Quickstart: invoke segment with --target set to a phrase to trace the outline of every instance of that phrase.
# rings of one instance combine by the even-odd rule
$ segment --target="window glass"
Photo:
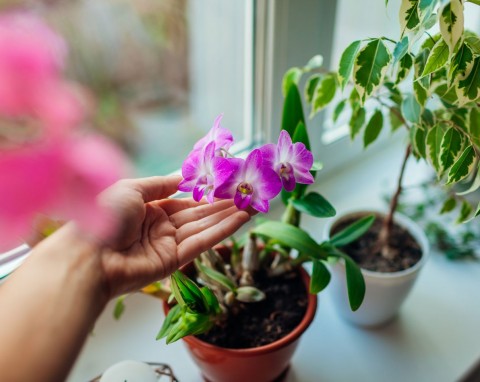
[[[116,139],[131,155],[137,168],[137,175],[164,174],[178,169],[195,141],[207,132],[218,114],[224,113],[223,125],[232,130],[237,141],[245,139],[244,88],[246,79],[245,50],[246,2],[228,2],[220,0],[189,1],[185,0],[80,0],[72,2],[55,2],[43,11],[51,23],[67,40],[70,48],[69,74],[92,90],[95,100],[100,106],[96,115],[97,125],[105,132]]]

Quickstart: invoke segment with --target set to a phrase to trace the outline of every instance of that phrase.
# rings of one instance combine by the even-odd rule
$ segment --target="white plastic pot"
[[[394,222],[403,228],[407,229],[420,246],[422,251],[422,258],[413,266],[403,271],[386,273],[370,271],[362,268],[362,273],[365,279],[366,291],[364,300],[360,308],[356,312],[351,311],[348,301],[345,272],[345,264],[342,260],[331,266],[332,278],[328,291],[332,295],[334,304],[338,312],[343,318],[352,323],[361,326],[370,327],[382,325],[395,317],[415,282],[420,271],[429,256],[429,243],[423,230],[410,219],[403,215],[395,212]],[[341,222],[353,218],[359,218],[372,213],[377,215],[384,216],[384,212],[372,211],[356,211],[345,214],[326,225],[325,236],[329,237],[332,229]]]

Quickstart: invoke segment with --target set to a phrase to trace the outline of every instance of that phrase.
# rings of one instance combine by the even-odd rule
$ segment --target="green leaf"
[[[442,138],[440,156],[440,163],[443,171],[448,170],[453,164],[461,148],[462,142],[462,138],[459,132],[453,128],[449,128]]]
[[[440,31],[443,38],[447,44],[449,48],[450,52],[453,52],[456,45],[461,38],[463,33],[464,27],[464,22],[463,5],[461,0],[450,0],[441,10],[439,23],[440,27]]]
[[[306,195],[300,199],[296,199],[292,201],[293,206],[299,211],[310,215],[316,217],[321,218],[328,217],[332,217],[336,215],[336,211],[332,205],[321,195],[315,192],[311,192]]]
[[[380,110],[376,110],[367,124],[364,135],[364,148],[365,148],[377,139],[382,129],[383,125],[383,115]]]
[[[477,171],[476,175],[469,188],[461,192],[457,192],[457,195],[463,196],[471,193],[474,192],[480,188],[480,166],[479,164],[476,171]]]
[[[317,113],[332,101],[335,95],[336,89],[336,80],[334,75],[330,74],[325,76],[318,84],[314,92],[312,103],[311,117]]]
[[[456,79],[456,78],[461,79],[465,78],[466,74],[470,72],[473,66],[474,58],[472,50],[464,43],[462,43],[457,53],[454,55],[448,74],[450,81],[450,83]]]
[[[473,64],[472,68],[464,80],[459,81],[456,91],[459,101],[459,105],[462,106],[467,103],[473,101],[477,100],[480,96],[480,57],[476,57]]]
[[[289,90],[292,85],[294,85],[298,86],[299,81],[303,73],[301,69],[297,67],[292,67],[294,68],[291,68],[284,74],[282,84],[282,93],[284,97],[287,95]]]
[[[179,304],[186,307],[193,312],[206,313],[208,310],[205,299],[199,287],[191,280],[187,277],[181,272],[177,270],[171,276],[171,281],[172,293],[174,294],[175,298]]]
[[[378,88],[383,80],[385,74],[391,59],[390,53],[381,39],[373,39],[365,47],[360,50],[354,64],[353,74],[355,87],[360,96],[362,102]]]
[[[414,123],[418,123],[420,121],[421,107],[415,98],[414,94],[408,94],[404,99],[401,106],[401,109],[403,117],[410,122]]]
[[[450,170],[448,176],[447,184],[455,183],[463,179],[469,175],[472,170],[475,163],[474,161],[475,157],[475,151],[472,146],[468,146],[453,165]]]
[[[310,281],[310,294],[317,294],[323,290],[329,283],[331,279],[331,275],[327,268],[322,261],[313,259],[312,262],[313,266],[312,269],[312,273]]]
[[[203,286],[205,287],[200,288],[201,291],[206,301],[209,308],[209,313],[217,314],[217,315],[222,313],[218,300],[214,293],[207,287]]]
[[[421,127],[417,126],[416,126],[415,130],[414,143],[414,147],[415,151],[419,156],[420,157],[425,159],[426,157],[426,145],[425,132]]]
[[[389,113],[390,123],[392,132],[397,130],[397,129],[403,125],[403,121],[399,118],[400,111],[398,109],[390,108]]]
[[[409,46],[409,41],[408,36],[404,36],[396,45],[393,52],[393,60],[394,58],[393,64],[395,64],[399,61],[407,54]]]
[[[319,254],[323,254],[323,252],[319,245],[313,240],[307,232],[299,228],[286,223],[275,221],[268,221],[254,228],[252,232],[258,235],[262,235],[277,241],[283,246],[296,249],[301,253],[309,256],[318,257]]]
[[[427,155],[432,165],[437,173],[441,172],[440,154],[441,148],[441,144],[444,134],[442,128],[438,125],[436,125],[430,129],[427,134],[426,141],[426,147]]]
[[[347,288],[350,306],[352,311],[356,311],[361,305],[363,301],[365,294],[365,282],[359,266],[348,256],[345,255],[341,257],[344,259],[346,267],[346,272]]]
[[[362,218],[351,224],[339,232],[332,236],[332,238],[328,241],[333,245],[339,247],[344,246],[354,241],[368,231],[371,226],[375,220],[375,216],[371,215]]]
[[[474,218],[479,216],[480,214],[480,201],[474,213],[474,217],[473,215]]]
[[[428,95],[426,90],[422,87],[419,81],[415,81],[413,84],[414,94],[415,98],[420,106],[424,107],[426,103]]]
[[[418,6],[419,13],[423,13],[428,11],[429,9],[433,9],[438,1],[439,0],[420,0]]]
[[[158,340],[165,337],[168,333],[174,323],[178,321],[181,315],[182,306],[178,305],[179,304],[175,305],[170,309],[156,338]]]
[[[350,137],[352,141],[360,131],[364,124],[365,123],[366,113],[365,109],[362,107],[358,107],[360,108],[355,109],[352,111],[352,115],[349,122],[350,130]]]
[[[313,70],[318,69],[323,66],[323,56],[319,55],[315,55],[310,59],[304,68],[305,71],[309,71]]]
[[[236,286],[232,280],[225,275],[216,270],[213,269],[204,265],[197,259],[195,259],[195,265],[199,271],[205,275],[211,280],[219,284],[227,290],[234,291],[236,290]]]
[[[460,213],[458,217],[457,218],[456,223],[462,223],[467,221],[472,211],[473,210],[471,205],[465,200],[463,200],[462,203]]]
[[[320,75],[312,75],[307,81],[305,88],[305,98],[308,103],[312,102],[315,89],[321,77]]]
[[[449,48],[444,39],[440,39],[434,46],[429,55],[426,62],[425,66],[421,75],[422,77],[434,72],[445,66],[448,60],[449,56]]]
[[[402,0],[399,15],[401,35],[402,37],[406,31],[415,29],[420,23],[420,20],[418,14],[418,6],[419,0]]]
[[[284,101],[283,111],[282,118],[282,130],[286,130],[292,137],[299,122],[303,122],[305,125],[302,102],[300,94],[296,85],[292,85],[289,89]]]
[[[336,122],[338,118],[344,109],[346,102],[345,98],[344,100],[343,100],[337,104],[334,110],[333,115],[333,121]]]
[[[470,112],[469,119],[469,132],[472,142],[479,147],[480,147],[480,110],[477,108],[472,108]]]
[[[310,143],[308,133],[305,125],[301,120],[296,127],[295,130],[294,134],[292,136],[292,142],[295,143],[299,142],[304,144],[307,149],[310,150]]]
[[[452,197],[450,197],[444,202],[442,207],[440,211],[440,214],[444,214],[450,212],[455,209],[456,205],[456,199]]]
[[[407,54],[400,60],[399,65],[399,69],[397,75],[397,77],[395,83],[397,84],[404,80],[406,78],[410,71],[413,65],[413,60],[411,54]]]
[[[339,82],[343,91],[351,75],[356,57],[362,41],[358,40],[351,43],[345,50],[342,55],[340,60],[338,72]]]
[[[113,314],[115,319],[118,320],[123,315],[125,308],[125,306],[124,301],[127,296],[128,295],[122,295],[116,299],[114,310],[114,312]]]
[[[319,171],[323,169],[323,163],[322,163],[318,161],[314,161],[312,166],[311,171]]]
[[[474,35],[467,35],[465,38],[465,42],[475,55],[480,55],[480,39],[478,36]]]

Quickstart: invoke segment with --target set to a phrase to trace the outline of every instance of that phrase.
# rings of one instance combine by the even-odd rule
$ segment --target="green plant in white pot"
[[[382,129],[389,125],[392,131],[406,129],[408,138],[396,188],[388,211],[360,241],[343,248],[364,270],[367,286],[365,302],[361,309],[353,314],[348,314],[349,319],[360,324],[370,325],[379,324],[394,316],[398,308],[392,308],[389,313],[374,315],[366,312],[375,308],[367,302],[375,284],[385,284],[385,279],[392,279],[391,283],[399,283],[397,276],[405,276],[418,268],[425,260],[428,250],[424,245],[424,235],[410,232],[411,224],[404,224],[394,218],[402,188],[407,161],[411,156],[428,161],[442,181],[449,185],[453,185],[467,178],[477,178],[467,192],[472,192],[479,188],[480,132],[480,39],[477,34],[464,29],[464,2],[460,0],[402,0],[399,12],[401,30],[397,40],[381,37],[355,41],[348,46],[341,57],[338,72],[309,72],[305,88],[305,97],[311,108],[312,116],[340,98],[334,109],[333,120],[345,113],[349,113],[350,138],[363,135],[364,148],[378,139]],[[473,205],[464,198],[458,221],[472,219],[480,215],[480,205],[477,200]],[[297,84],[305,70],[293,67],[286,74],[283,82]],[[349,220],[344,218],[333,226],[333,232]],[[286,98],[300,97],[293,89]],[[480,4],[477,0],[471,0],[471,8]],[[437,25],[441,33],[429,33]],[[376,278],[369,287],[370,276]]]

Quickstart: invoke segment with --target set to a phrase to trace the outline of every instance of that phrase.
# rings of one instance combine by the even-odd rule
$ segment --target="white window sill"
[[[314,322],[303,337],[295,355],[286,381],[386,381],[457,381],[480,357],[477,336],[480,307],[475,291],[480,277],[480,262],[448,261],[444,255],[433,253],[396,320],[381,328],[373,330],[360,329],[346,323],[339,318],[333,308],[328,291],[319,295],[319,305]],[[180,341],[170,346],[154,340],[163,320],[161,304],[157,299],[138,294],[129,298],[124,316],[116,323],[112,317],[113,303],[109,304],[97,323],[68,381],[73,382],[83,382],[99,374],[112,364],[127,359],[168,363],[182,382],[198,382],[202,380],[198,369],[192,361]],[[336,208],[339,213],[351,209],[385,207],[380,197],[381,192],[392,188],[403,154],[403,142],[398,142],[322,181],[316,187]],[[321,240],[325,221],[304,217],[303,224],[315,239]],[[416,183],[425,177],[425,167],[412,162],[407,166],[407,183]],[[271,212],[274,217],[280,215],[281,209],[278,203]]]

